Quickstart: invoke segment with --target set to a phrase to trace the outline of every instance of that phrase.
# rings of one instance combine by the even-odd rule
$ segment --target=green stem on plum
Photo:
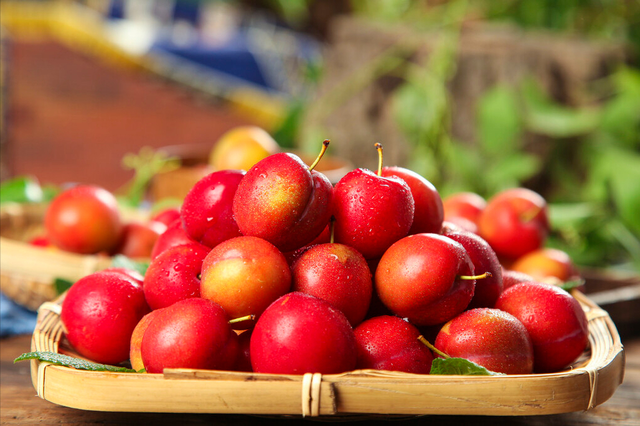
[[[431,344],[424,336],[420,335],[419,337],[418,335],[418,340],[425,345],[433,352],[440,356],[441,357],[447,359],[451,357],[447,354],[441,351]]]
[[[255,315],[251,314],[252,315],[248,315],[241,317],[232,319],[228,321],[228,324],[233,324],[238,323],[244,321],[251,320],[255,320]]]
[[[534,219],[543,209],[543,208],[539,206],[535,206],[535,208],[531,208],[521,214],[520,217],[522,223],[527,223]]]
[[[492,274],[489,272],[485,272],[484,274],[478,275],[472,275],[470,276],[466,275],[462,275],[458,276],[458,279],[469,280],[474,280],[487,278],[492,277]]]
[[[330,143],[329,139],[324,139],[321,151],[318,156],[309,168],[309,171],[313,170],[325,153]]]
[[[377,174],[378,176],[382,176],[383,158],[383,148],[381,144],[376,142],[375,146],[378,152],[379,157],[378,162],[378,167]]]
[[[335,220],[335,216],[332,215],[330,219],[329,228],[330,226],[330,243],[333,244],[334,242],[334,238]]]

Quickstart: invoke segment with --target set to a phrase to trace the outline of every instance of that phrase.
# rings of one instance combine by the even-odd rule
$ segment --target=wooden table
[[[231,424],[278,424],[295,422],[291,419],[242,415],[133,413],[97,412],[85,411],[59,406],[38,398],[30,378],[30,366],[28,362],[13,363],[14,359],[21,354],[30,350],[30,335],[21,335],[0,340],[0,424],[5,425],[56,424],[79,425],[91,424],[110,425],[187,425],[210,424],[222,425]],[[433,425],[590,425],[598,424],[640,425],[640,335],[623,337],[626,357],[626,367],[624,381],[610,399],[589,412],[579,412],[555,415],[515,417],[449,416],[439,416],[415,417],[402,420],[399,424],[404,425],[426,424]],[[389,424],[388,420],[367,420],[358,424]]]

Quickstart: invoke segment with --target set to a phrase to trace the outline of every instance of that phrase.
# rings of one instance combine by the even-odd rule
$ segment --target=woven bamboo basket
[[[161,374],[123,373],[84,371],[33,360],[31,364],[32,381],[38,396],[55,404],[86,410],[118,412],[151,412],[216,413],[287,416],[315,416],[331,420],[361,416],[387,417],[427,415],[543,415],[588,410],[608,400],[622,382],[624,373],[624,351],[617,331],[608,314],[581,293],[574,292],[589,320],[589,347],[578,361],[568,369],[558,373],[503,376],[435,376],[368,370],[360,370],[337,375],[283,375],[183,369],[168,369]],[[49,351],[78,356],[66,340],[59,317],[63,295],[54,301],[43,304],[39,309],[38,320],[32,339],[32,351]]]
[[[8,298],[25,307],[34,311],[43,303],[52,300],[58,295],[55,286],[55,279],[59,278],[74,282],[86,275],[111,266],[112,258],[102,255],[81,255],[32,245],[28,243],[30,239],[43,233],[43,220],[47,205],[43,204],[7,204],[0,207],[0,245],[2,253],[0,257],[0,289]],[[146,216],[142,212],[125,211],[122,217],[127,220],[144,220]]]

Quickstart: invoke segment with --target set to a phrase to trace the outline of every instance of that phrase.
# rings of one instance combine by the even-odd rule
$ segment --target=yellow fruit
[[[259,127],[255,126],[241,126],[232,129],[223,134],[212,149],[209,158],[209,164],[218,170],[233,169],[249,170],[256,163],[266,157],[279,151],[279,147],[277,143],[266,131]]]
[[[578,273],[572,260],[568,254],[561,250],[550,248],[542,248],[528,253],[522,256],[515,261],[511,267],[512,270],[527,274],[537,280],[544,281],[551,277],[558,278],[562,283],[576,277]]]

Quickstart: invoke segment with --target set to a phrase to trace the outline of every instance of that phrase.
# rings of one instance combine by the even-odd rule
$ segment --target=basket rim
[[[588,359],[574,368],[554,373],[493,376],[437,376],[375,370],[356,370],[339,374],[321,375],[317,374],[295,375],[188,369],[166,369],[163,374],[122,373],[78,370],[35,360],[31,361],[32,382],[40,397],[54,403],[74,408],[103,411],[234,413],[238,414],[348,416],[363,414],[375,416],[440,414],[521,415],[555,414],[592,409],[609,399],[624,379],[624,349],[615,326],[608,314],[579,291],[574,289],[573,293],[587,314],[589,325],[589,338]],[[90,393],[110,382],[116,382],[121,389],[153,388],[158,395],[175,391],[177,401],[184,392],[192,393],[197,389],[202,393],[210,392],[233,398],[233,392],[261,393],[270,388],[280,399],[294,399],[298,405],[283,407],[256,403],[254,394],[252,406],[204,405],[200,402],[175,404],[165,400],[144,408],[129,404],[124,396],[100,402],[82,397],[86,392]],[[458,403],[455,407],[435,406],[427,401],[420,407],[398,405],[397,397],[390,397],[388,405],[369,408],[363,405],[370,400],[359,401],[358,388],[380,388],[387,392],[426,392],[433,397],[433,390],[444,391],[443,398],[452,397],[447,392],[464,394],[464,398],[477,398],[465,405]],[[65,293],[53,301],[44,303],[38,311],[38,321],[32,337],[32,350],[59,352],[64,330],[59,316]],[[493,401],[490,407],[478,407],[478,401],[493,391],[509,394],[504,388],[525,388],[519,395],[504,395],[505,402],[515,398],[519,402],[512,406]],[[555,396],[556,389],[563,395]]]

